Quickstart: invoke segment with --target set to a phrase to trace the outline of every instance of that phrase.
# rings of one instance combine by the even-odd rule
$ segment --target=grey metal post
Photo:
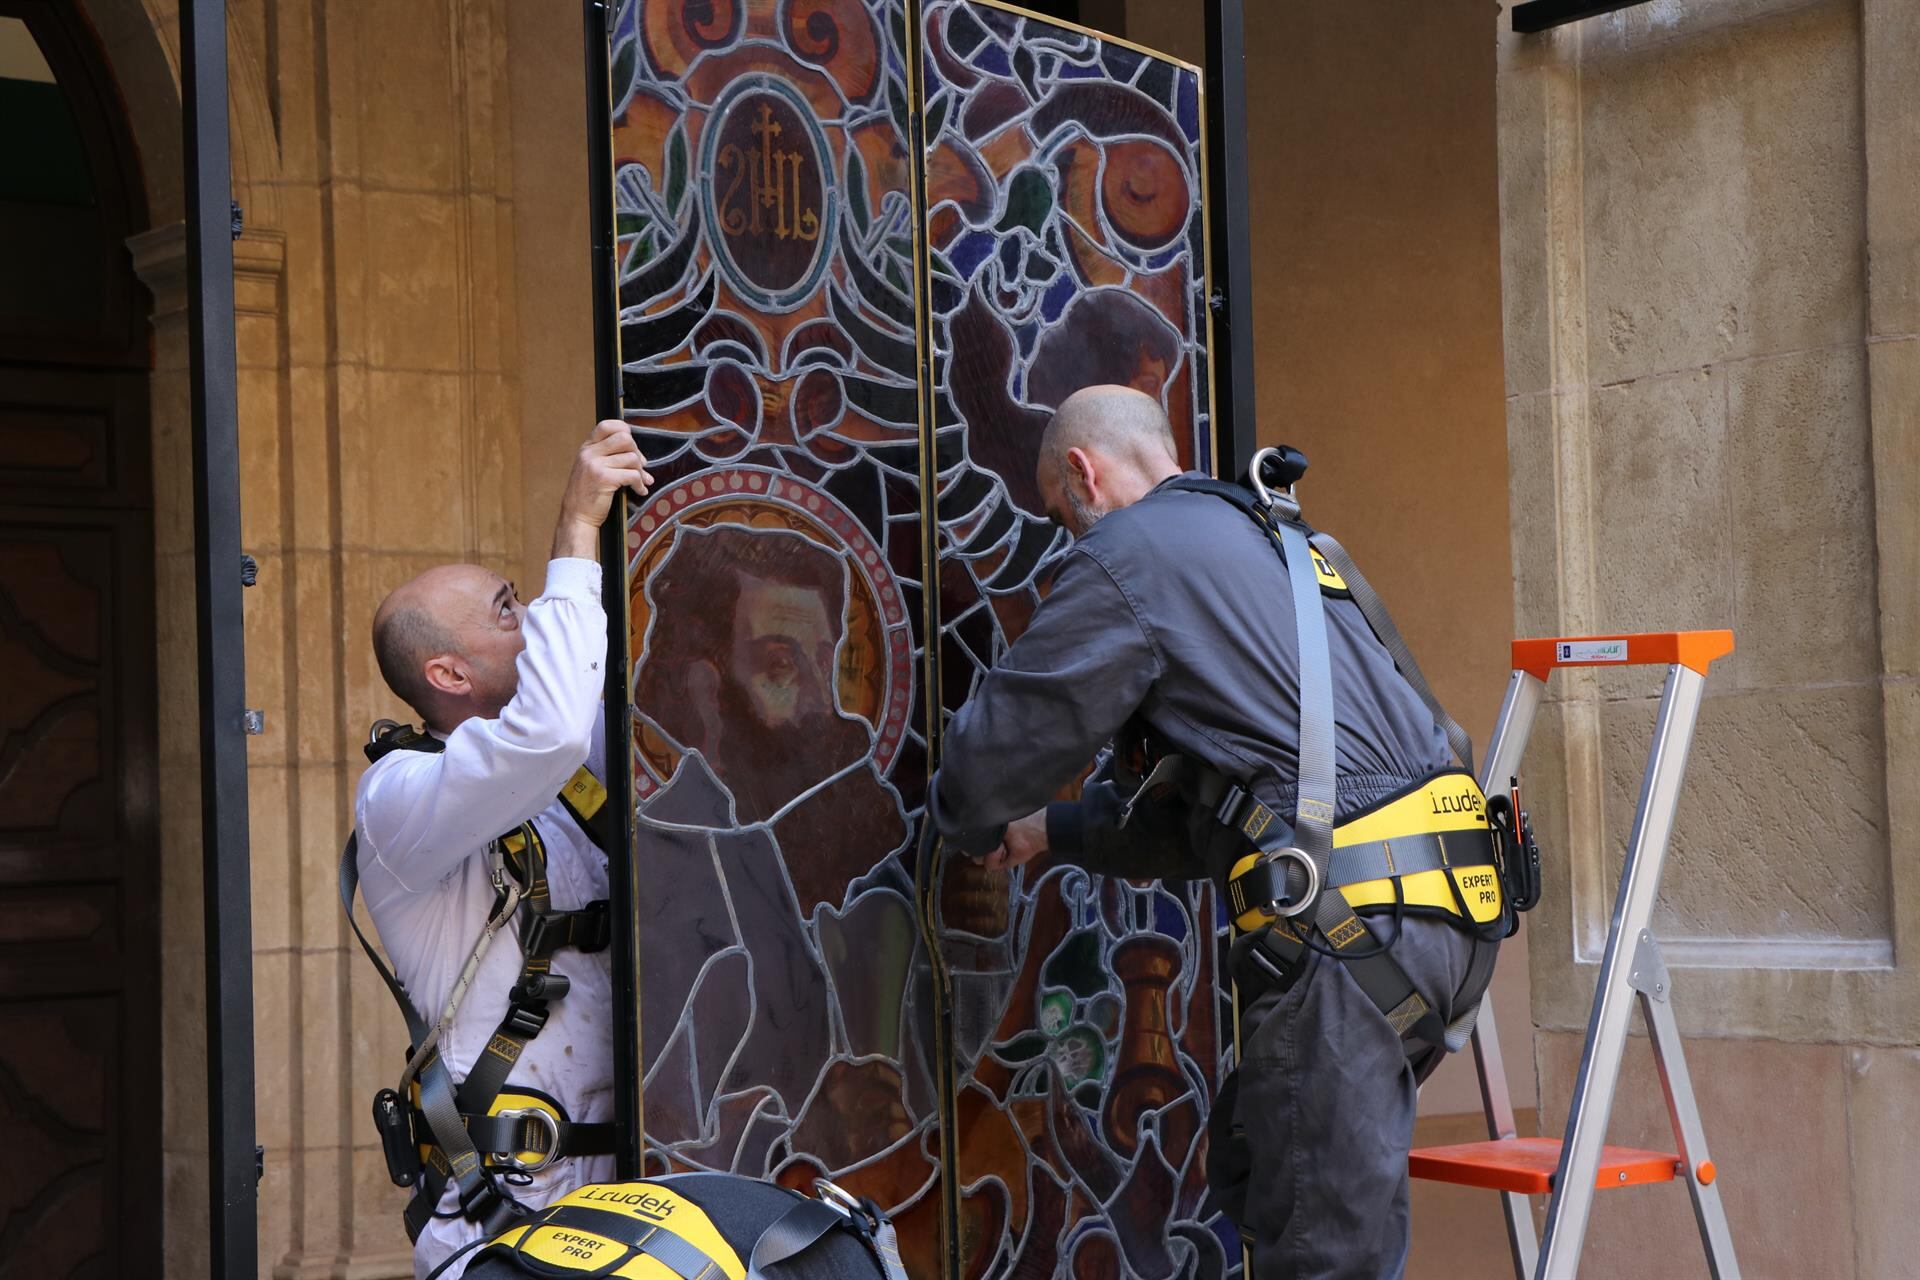
[[[206,966],[211,1274],[221,1280],[255,1276],[257,1269],[257,1201],[246,735],[254,723],[246,708],[232,242],[236,232],[230,164],[225,0],[186,0],[180,8],[194,507]]]
[[[1545,688],[1544,682],[1524,671],[1513,671],[1482,766],[1481,791],[1491,794],[1517,774]],[[1472,1042],[1489,1139],[1506,1139],[1518,1136],[1491,994],[1483,1001]],[[1536,1265],[1538,1250],[1529,1196],[1516,1192],[1501,1192],[1502,1208],[1518,1280],[1527,1280]]]
[[[626,533],[629,513],[628,495],[616,494],[600,536],[603,606],[609,624],[603,697],[605,801],[612,814],[614,848],[608,851],[613,938],[616,1173],[623,1179],[639,1178],[643,1170],[643,1058],[640,1040],[639,869],[633,845],[632,727],[628,681],[630,652]],[[588,157],[590,303],[592,310],[595,413],[602,420],[622,417],[617,288],[610,45],[611,10],[605,0],[582,0],[582,26],[584,42]]]
[[[1566,1280],[1575,1275],[1589,1217],[1635,996],[1630,974],[1640,934],[1649,927],[1705,682],[1701,674],[1678,664],[1670,668],[1664,689],[1595,994],[1588,1035],[1570,1105],[1569,1120],[1544,1229],[1538,1276],[1546,1280]]]
[[[1205,76],[1207,135],[1203,142],[1208,172],[1209,278],[1213,339],[1209,355],[1216,390],[1213,429],[1218,475],[1234,481],[1244,474],[1258,446],[1253,311],[1255,300],[1252,271],[1250,170],[1247,145],[1249,134],[1246,76],[1245,0],[1206,0],[1204,10],[1206,39]]]

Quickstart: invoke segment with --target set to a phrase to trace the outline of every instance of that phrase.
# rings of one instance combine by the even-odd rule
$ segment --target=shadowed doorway
[[[0,1175],[0,1277],[152,1275],[159,1256],[160,1130],[152,496],[148,418],[148,299],[132,272],[125,237],[146,224],[138,171],[118,97],[92,34],[69,5],[42,0],[0,0],[0,343],[0,1109],[13,1150]]]

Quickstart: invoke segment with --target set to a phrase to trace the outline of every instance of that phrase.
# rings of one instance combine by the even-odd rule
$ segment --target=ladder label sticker
[[[1628,642],[1623,639],[1596,641],[1566,641],[1556,644],[1556,660],[1565,663],[1627,662],[1628,658]]]

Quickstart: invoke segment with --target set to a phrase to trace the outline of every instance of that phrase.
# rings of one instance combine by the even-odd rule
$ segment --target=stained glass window
[[[1221,1276],[1239,1265],[1230,1229],[1204,1209],[1204,1118],[1222,1072],[1216,912],[1210,889],[1174,890],[1039,866],[1011,875],[917,865],[916,841],[929,773],[930,736],[1027,625],[1067,538],[1044,519],[1033,476],[1039,433],[1059,400],[1088,383],[1127,382],[1161,398],[1190,465],[1211,461],[1199,79],[1193,68],[986,0],[627,0],[614,26],[617,253],[624,404],[659,483],[628,527],[646,1145],[649,1169],[725,1169],[805,1186],[824,1175],[892,1210],[913,1275]]]

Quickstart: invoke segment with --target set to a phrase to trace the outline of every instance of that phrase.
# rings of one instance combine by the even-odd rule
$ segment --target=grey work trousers
[[[1239,1228],[1251,1251],[1251,1280],[1390,1280],[1404,1273],[1409,1243],[1410,1194],[1407,1161],[1413,1135],[1418,1085],[1445,1055],[1435,1049],[1410,1060],[1400,1038],[1338,960],[1309,952],[1300,975],[1283,991],[1269,990],[1242,1013],[1241,1066],[1215,1106],[1208,1170],[1216,1202]],[[1440,920],[1408,918],[1391,952],[1421,994],[1449,1021],[1484,992],[1491,956],[1470,975],[1475,948],[1498,947]],[[1375,933],[1387,937],[1391,922],[1375,919]]]

